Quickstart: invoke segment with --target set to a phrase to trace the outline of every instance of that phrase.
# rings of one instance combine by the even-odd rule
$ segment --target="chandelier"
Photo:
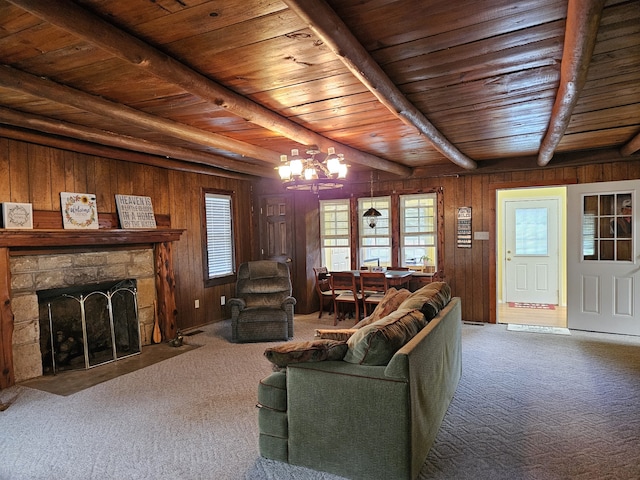
[[[289,190],[309,191],[316,193],[321,190],[325,190],[341,188],[344,184],[348,167],[344,162],[343,154],[336,154],[334,147],[329,147],[326,156],[315,146],[311,146],[306,151],[306,156],[301,156],[298,149],[292,149],[290,159],[285,155],[281,155],[281,164],[277,169],[284,186]]]

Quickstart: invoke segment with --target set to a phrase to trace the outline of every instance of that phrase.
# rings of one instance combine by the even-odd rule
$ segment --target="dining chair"
[[[360,292],[363,297],[364,316],[366,317],[370,314],[368,311],[368,306],[373,305],[377,305],[381,301],[389,287],[387,278],[385,272],[360,272]]]
[[[320,309],[318,318],[321,318],[326,304],[328,303],[329,307],[328,312],[332,314],[334,306],[334,294],[331,285],[328,269],[324,267],[315,267],[313,268],[315,276],[315,287],[318,297],[320,305]]]
[[[344,320],[345,314],[340,311],[340,305],[349,304],[354,304],[356,323],[360,321],[360,305],[362,302],[362,295],[359,291],[355,275],[349,271],[347,272],[331,272],[330,277],[334,300],[334,325],[337,325],[338,320]]]

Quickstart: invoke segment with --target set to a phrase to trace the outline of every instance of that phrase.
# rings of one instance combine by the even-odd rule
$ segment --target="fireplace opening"
[[[44,375],[52,375],[60,371],[80,369],[87,369],[134,355],[139,354],[142,348],[138,317],[136,279],[124,280],[38,291],[40,335],[40,348]]]

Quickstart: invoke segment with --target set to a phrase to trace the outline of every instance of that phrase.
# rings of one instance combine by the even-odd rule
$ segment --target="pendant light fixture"
[[[370,189],[371,207],[362,215],[368,222],[369,227],[373,229],[376,227],[378,219],[382,214],[378,210],[373,207],[373,171],[371,171],[370,184]]]

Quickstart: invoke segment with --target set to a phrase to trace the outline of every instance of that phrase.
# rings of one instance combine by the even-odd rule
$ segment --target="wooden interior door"
[[[293,257],[293,232],[292,223],[291,202],[289,196],[265,196],[262,200],[260,209],[261,241],[260,249],[261,259],[272,260],[287,263],[291,269],[291,265]]]

